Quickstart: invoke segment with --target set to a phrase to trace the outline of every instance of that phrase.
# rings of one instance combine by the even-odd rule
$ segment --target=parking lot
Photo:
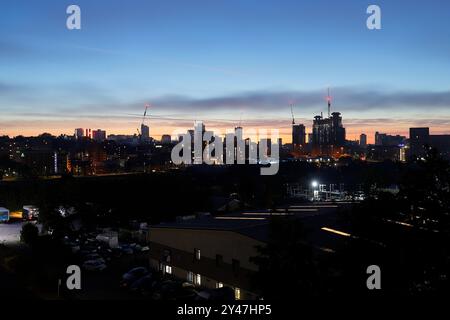
[[[20,242],[20,232],[22,228],[22,226],[24,222],[20,221],[15,222],[5,223],[0,223],[0,243],[7,244],[5,245],[12,244],[16,244]]]
[[[56,275],[43,282],[36,278],[31,277],[27,280],[13,269],[4,270],[0,273],[4,279],[22,278],[32,294],[45,299],[94,300],[169,300],[198,301],[210,296],[220,295],[224,296],[223,292],[218,293],[208,292],[189,283],[175,279],[169,275],[162,276],[159,271],[149,269],[149,249],[145,242],[134,239],[123,239],[119,242],[116,236],[109,237],[108,235],[116,235],[116,231],[97,230],[90,232],[79,232],[75,235],[67,236],[62,240],[65,247],[72,257],[67,260],[68,264],[75,264],[81,267],[81,290],[66,290],[65,264],[52,265],[57,261],[44,260],[44,270],[57,270],[62,267],[58,272],[60,279]],[[0,224],[0,243],[4,245],[5,253],[11,257],[19,257],[23,254],[28,255],[29,249],[20,242],[20,236],[22,227],[26,222],[18,220],[13,220],[6,223]],[[2,280],[2,287],[6,289],[7,282]],[[226,292],[230,297],[234,294]],[[136,269],[142,271],[136,273]]]
[[[163,276],[160,272],[149,268],[149,261],[148,248],[135,243],[119,243],[117,247],[111,248],[103,242],[97,240],[94,233],[74,239],[66,239],[66,246],[72,248],[74,256],[82,271],[81,284],[81,290],[70,291],[66,290],[61,290],[61,298],[87,300],[93,299],[118,300],[141,300],[145,299],[158,300],[200,301],[212,296],[227,300],[234,298],[234,292],[224,292],[228,289],[213,290],[210,292],[186,282],[175,279],[170,275]]]

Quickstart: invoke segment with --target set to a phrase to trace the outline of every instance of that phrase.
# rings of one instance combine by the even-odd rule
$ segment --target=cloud
[[[25,86],[16,84],[11,84],[3,82],[0,81],[0,94],[5,95],[11,95],[20,93],[23,90],[27,90],[29,89]]]
[[[116,117],[140,118],[144,103],[151,102],[152,106],[150,113],[154,120],[177,122],[178,121],[205,120],[223,122],[238,121],[242,116],[242,120],[262,123],[267,120],[283,122],[290,117],[289,103],[293,103],[296,118],[307,121],[322,111],[326,111],[326,93],[324,89],[308,90],[257,90],[202,98],[183,95],[145,96],[146,98],[122,103],[115,93],[93,83],[60,83],[50,87],[32,86],[6,83],[0,81],[0,94],[10,97],[17,96],[16,102],[23,97],[33,97],[33,103],[27,104],[27,108],[10,108],[6,103],[0,104],[0,111],[7,112],[11,117],[15,113],[26,118],[34,118],[40,116],[32,113],[38,111],[44,115],[56,119],[96,117],[112,120]],[[433,123],[450,109],[450,91],[405,90],[397,91],[377,88],[349,87],[333,87],[332,92],[332,110],[342,112],[346,122],[353,118],[366,124],[372,121],[379,123],[399,122],[401,117],[421,121],[426,118],[434,118]],[[67,104],[58,102],[67,100]],[[425,115],[418,116],[419,112]]]
[[[30,53],[30,49],[23,45],[16,42],[11,41],[7,41],[3,39],[4,40],[0,40],[0,56],[8,58],[22,56],[31,54]]]
[[[276,111],[282,109],[289,109],[288,105],[291,101],[299,110],[323,110],[326,106],[325,91],[321,90],[276,91],[266,90],[247,92],[206,98],[196,98],[184,96],[170,95],[151,99],[155,105],[173,110],[191,110],[200,111],[231,110],[235,109],[258,112],[263,111]],[[395,109],[402,110],[408,109],[413,110],[421,110],[425,108],[442,110],[450,107],[450,91],[433,92],[429,91],[392,91],[363,89],[347,87],[333,88],[333,107],[340,111],[383,111]]]

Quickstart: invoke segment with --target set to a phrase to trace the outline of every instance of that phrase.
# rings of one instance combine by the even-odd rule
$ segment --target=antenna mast
[[[292,117],[292,125],[295,125],[295,122],[293,110],[293,104],[291,103],[290,105]]]

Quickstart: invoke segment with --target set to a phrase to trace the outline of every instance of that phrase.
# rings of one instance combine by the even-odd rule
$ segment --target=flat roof
[[[291,217],[304,221],[306,227],[310,227],[315,230],[334,224],[335,218],[334,214],[338,208],[346,206],[348,204],[322,203],[312,204],[292,205],[287,208],[279,208],[272,212],[268,210],[248,211],[232,214],[223,214],[215,216],[202,216],[174,222],[167,222],[156,225],[151,225],[150,229],[160,228],[175,229],[208,230],[231,231],[253,238],[259,241],[265,242],[268,241],[270,217],[280,216]]]
[[[242,234],[260,241],[265,241],[267,238],[269,220],[266,218],[256,220],[254,219],[238,219],[242,216],[231,215],[227,216],[221,215],[224,219],[211,216],[209,217],[203,217],[186,220],[170,223],[163,223],[149,227],[150,229],[155,228],[180,229],[201,230],[209,230],[230,231]]]

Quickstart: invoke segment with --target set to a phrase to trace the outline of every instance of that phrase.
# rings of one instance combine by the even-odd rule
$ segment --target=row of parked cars
[[[144,267],[136,267],[123,274],[120,283],[120,287],[134,293],[149,297],[154,300],[174,300],[191,301],[214,300],[234,300],[234,291],[230,288],[226,287],[215,289],[203,289],[195,287],[193,284],[172,278],[163,277],[159,272],[150,271]]]
[[[69,246],[73,254],[77,255],[83,269],[87,271],[102,271],[106,269],[108,262],[115,258],[119,258],[123,255],[131,255],[136,253],[148,251],[149,248],[135,243],[127,244],[121,244],[116,247],[111,248],[109,244],[96,239],[95,234],[90,234],[78,237],[74,239],[69,239],[67,236],[64,241],[67,246]]]

